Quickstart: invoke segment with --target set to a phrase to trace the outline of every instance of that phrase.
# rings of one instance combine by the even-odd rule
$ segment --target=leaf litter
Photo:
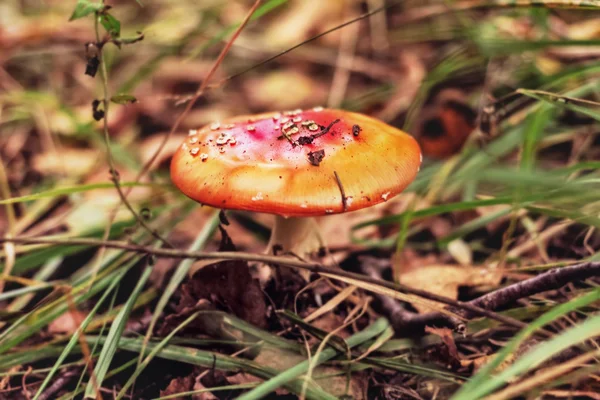
[[[377,116],[416,135],[426,156],[419,178],[406,193],[379,206],[356,213],[322,217],[322,235],[330,247],[314,259],[358,273],[368,263],[375,265],[382,278],[467,303],[564,264],[596,257],[600,244],[596,221],[589,219],[597,213],[597,164],[599,149],[594,106],[580,114],[561,106],[568,98],[549,97],[548,127],[534,132],[527,126],[540,104],[515,98],[514,89],[546,91],[597,103],[597,94],[586,82],[593,83],[598,32],[593,13],[582,12],[570,1],[571,11],[521,7],[513,12],[471,1],[451,5],[411,4],[388,8],[358,22],[357,48],[350,64],[339,49],[340,30],[330,33],[201,96],[142,181],[168,185],[168,160],[188,131],[235,115],[326,105],[332,76],[340,67],[350,74],[342,107]],[[94,41],[91,18],[65,23],[73,10],[52,2],[42,12],[33,4],[2,4],[0,15],[10,21],[10,30],[0,24],[1,57],[0,156],[7,177],[0,182],[11,198],[59,187],[111,182],[99,134],[106,117],[117,170],[122,181],[130,181],[155,154],[184,104],[207,77],[222,41],[218,28],[238,24],[248,8],[235,2],[200,11],[183,3],[168,7],[153,2],[142,12],[133,3],[115,5],[102,20],[110,35],[123,39],[138,26],[144,27],[144,41],[109,51],[111,96],[121,104],[112,104],[108,115],[93,89],[100,81],[99,46],[88,46],[87,77],[85,44]],[[313,377],[327,392],[359,398],[449,398],[467,378],[476,379],[518,330],[485,318],[465,317],[466,332],[454,332],[444,318],[424,319],[446,306],[424,302],[356,280],[343,282],[329,278],[302,291],[305,281],[272,282],[263,289],[256,281],[254,266],[242,261],[197,262],[164,310],[152,341],[161,339],[198,310],[200,316],[179,333],[169,345],[233,355],[283,373],[309,358],[327,333],[336,331],[367,298],[367,312],[337,333],[331,345],[343,348],[343,340],[366,329],[381,314],[393,320],[395,314],[427,322],[416,331],[398,329],[393,338],[387,333],[351,353],[349,362],[345,354],[313,371]],[[1,368],[0,396],[31,397],[63,347],[59,339],[73,333],[98,297],[84,298],[75,308],[38,327],[38,305],[64,298],[68,284],[85,293],[87,286],[78,286],[96,264],[94,251],[59,244],[49,247],[17,246],[17,260],[1,295],[1,304],[35,313],[25,319],[22,311],[3,313],[0,346],[15,343],[0,358],[10,368]],[[247,27],[211,83],[345,20],[344,16],[372,9],[377,2],[287,2],[264,2],[274,8]],[[0,231],[11,232],[100,238],[112,211],[122,201],[113,189],[69,193],[15,204],[16,225],[11,227],[6,206],[0,208]],[[263,381],[242,368],[233,372],[163,359],[159,355],[138,378],[132,398],[151,398],[202,389],[194,398],[235,398],[247,389],[219,390],[227,385],[259,385]],[[183,249],[206,222],[206,207],[194,209],[189,201],[168,191],[136,187],[127,198],[136,211],[151,210],[150,224]],[[598,278],[588,275],[561,288],[506,302],[497,311],[527,322],[594,289]],[[106,250],[97,280],[90,284],[94,291],[106,271],[131,264],[134,272],[120,283],[111,306],[101,307],[89,335],[105,335],[117,308],[127,301],[143,263],[115,250]],[[220,244],[211,239],[206,247],[227,250],[262,251],[267,218],[233,212]],[[151,285],[126,322],[125,336],[144,331],[159,293],[172,272],[174,261],[159,259]],[[598,366],[590,361],[561,380],[540,383],[531,391],[555,397],[585,395],[599,391],[596,381],[580,374]],[[86,358],[73,351],[41,399],[73,395]],[[150,239],[122,206],[113,222],[118,240],[150,245]],[[546,323],[545,332],[558,336],[598,312],[593,303],[570,315]],[[131,360],[132,353],[118,350],[103,388],[119,388],[135,367],[119,368]],[[504,359],[495,372],[503,371],[546,341],[540,332]],[[556,355],[545,367],[551,369],[584,353],[593,340]],[[535,159],[535,172],[549,172],[548,176],[527,180],[520,159]],[[301,319],[317,317],[310,326],[290,323],[277,310],[294,310]],[[504,197],[511,198],[503,203],[468,208],[468,203]],[[391,217],[395,221],[354,229],[359,223]],[[526,382],[537,368],[509,378],[511,382]],[[316,151],[306,161],[317,166],[328,157]],[[274,396],[291,397],[299,395],[279,388]],[[560,193],[573,183],[580,185],[566,197]],[[31,328],[32,337],[20,336]]]

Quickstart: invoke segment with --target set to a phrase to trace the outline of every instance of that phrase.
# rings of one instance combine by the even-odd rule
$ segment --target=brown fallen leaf
[[[206,265],[195,272],[179,289],[180,297],[175,314],[168,315],[165,319],[164,323],[159,330],[159,334],[164,334],[200,308],[205,309],[208,303],[214,308],[229,312],[242,319],[259,327],[265,327],[267,308],[263,293],[257,280],[253,279],[250,273],[248,263],[241,260],[229,260]],[[220,226],[222,237],[219,251],[235,251],[236,248],[225,230]],[[190,324],[190,328],[206,330],[201,317],[196,324]]]
[[[174,395],[178,393],[187,392],[192,390],[195,383],[195,379],[192,375],[188,375],[184,377],[180,377],[172,379],[166,389],[159,392],[161,397]],[[174,400],[185,400],[189,398],[188,396],[179,396],[171,398]]]
[[[453,334],[451,329],[447,328],[440,328],[425,326],[425,332],[435,335],[440,337],[444,345],[444,350],[440,355],[440,361],[451,368],[456,369],[461,366],[461,358],[458,352],[457,347],[454,340]]]
[[[424,155],[432,158],[443,159],[459,152],[465,142],[475,127],[475,122],[477,114],[466,101],[465,96],[461,91],[453,89],[446,89],[438,94],[431,105],[425,108],[421,114],[420,123],[417,128],[417,136]]]
[[[481,286],[494,287],[500,284],[503,274],[501,270],[494,270],[482,267],[472,267],[456,265],[437,264],[427,265],[422,265],[416,260],[409,262],[405,262],[401,257],[395,256],[392,261],[395,270],[398,274],[399,283],[408,286],[412,288],[425,290],[448,298],[457,299],[459,287],[477,287]],[[421,313],[436,311],[425,305],[415,304],[412,305]]]
[[[73,334],[77,329],[85,318],[86,314],[81,312],[77,310],[74,310],[63,314],[50,323],[48,327],[48,332],[55,334]]]

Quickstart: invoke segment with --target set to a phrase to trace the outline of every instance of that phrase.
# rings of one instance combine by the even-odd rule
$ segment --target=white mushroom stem
[[[303,258],[312,253],[316,252],[321,247],[323,242],[320,236],[317,222],[315,218],[311,217],[291,217],[287,218],[276,215],[274,224],[266,251],[267,254],[273,254],[273,249],[279,247],[278,254],[286,254],[290,253]],[[260,279],[264,284],[271,278],[272,269],[265,266],[261,268]],[[287,268],[283,268],[281,272],[284,277],[289,274],[291,270]],[[308,271],[301,270],[299,274],[308,280]]]
[[[317,221],[312,217],[293,217],[287,218],[279,216],[275,216],[275,220],[267,250],[269,253],[273,253],[273,247],[279,245],[282,247],[282,252],[286,253],[290,252],[301,257],[318,250],[322,243],[319,233]]]

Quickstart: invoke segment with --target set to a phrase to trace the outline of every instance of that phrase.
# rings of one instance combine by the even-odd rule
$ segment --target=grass
[[[360,382],[374,394],[381,384],[394,386],[392,377],[418,377],[406,385],[425,397],[433,395],[421,381],[438,390],[440,398],[467,399],[508,396],[506,382],[516,382],[528,397],[556,387],[579,389],[583,372],[598,371],[593,339],[600,334],[597,281],[591,280],[567,287],[561,295],[540,295],[500,312],[529,325],[520,332],[485,317],[468,322],[468,338],[454,337],[466,362],[476,357],[477,337],[489,338],[490,361],[475,371],[448,368],[421,356],[444,345],[439,337],[429,334],[417,339],[394,339],[389,322],[366,299],[367,292],[440,308],[422,299],[354,279],[342,279],[330,284],[334,294],[301,315],[279,311],[263,329],[235,317],[230,309],[194,311],[164,337],[156,337],[156,330],[171,313],[195,261],[182,260],[157,284],[150,275],[159,269],[149,257],[109,248],[101,258],[91,245],[4,245],[0,251],[1,268],[11,275],[0,295],[0,375],[13,387],[23,379],[30,385],[29,398],[39,399],[64,377],[66,371],[77,371],[76,379],[61,386],[52,398],[94,398],[110,396],[98,388],[116,387],[117,399],[151,385],[164,362],[180,375],[220,371],[228,378],[242,372],[261,379],[237,384],[222,384],[186,393],[233,391],[241,399],[260,399],[280,388],[309,399],[338,398]],[[349,223],[349,241],[368,251],[410,251],[449,262],[448,243],[461,238],[480,265],[491,265],[503,258],[508,282],[521,278],[510,273],[531,274],[578,260],[600,259],[600,247],[590,247],[600,227],[600,163],[593,158],[598,152],[600,64],[591,57],[568,56],[560,51],[577,48],[592,52],[600,43],[597,38],[562,34],[550,30],[557,20],[574,28],[586,19],[595,2],[444,2],[453,9],[413,17],[400,26],[389,23],[387,56],[374,60],[392,71],[388,80],[353,72],[344,108],[373,113],[393,100],[407,83],[393,75],[395,54],[423,49],[430,58],[423,63],[425,77],[408,105],[389,122],[418,132],[421,115],[431,106],[433,96],[446,86],[461,88],[467,104],[479,112],[493,98],[513,95],[496,127],[496,134],[469,141],[460,152],[444,160],[427,159],[407,193],[414,196],[385,214],[373,214]],[[0,152],[6,175],[2,182],[0,206],[8,217],[0,229],[20,237],[32,231],[46,238],[106,238],[158,246],[151,234],[125,212],[116,220],[68,219],[77,208],[100,214],[125,208],[114,198],[105,156],[98,159],[103,179],[73,171],[46,174],[38,157],[59,156],[62,148],[106,150],[99,126],[91,120],[90,102],[100,94],[99,83],[61,64],[61,46],[67,46],[66,61],[83,70],[79,44],[72,48],[60,42],[73,26],[83,30],[68,39],[76,42],[93,39],[93,19],[65,23],[73,4],[55,4],[42,9],[14,3],[7,5],[30,30],[35,16],[49,22],[57,14],[64,23],[50,33],[49,48],[38,53],[39,44],[24,35],[15,50],[8,49],[0,70],[16,77],[0,97]],[[143,221],[161,236],[192,252],[216,247],[214,233],[220,221],[217,210],[206,210],[178,194],[169,181],[167,168],[162,163],[137,182],[133,179],[144,167],[142,145],[149,136],[164,134],[174,124],[172,103],[153,107],[154,98],[189,95],[204,78],[201,62],[179,77],[168,76],[172,61],[182,69],[198,60],[210,63],[245,15],[216,1],[199,7],[192,1],[181,2],[179,15],[161,2],[150,1],[142,8],[134,2],[121,2],[108,12],[120,19],[124,37],[161,19],[170,24],[172,32],[150,31],[142,42],[107,50],[108,86],[115,93],[135,94],[139,105],[111,105],[108,120],[110,151],[134,211],[152,210]],[[271,71],[301,70],[311,80],[309,103],[328,85],[335,67],[319,73],[308,57],[293,51],[253,71],[227,79],[269,55],[250,53],[246,45],[276,40],[265,33],[294,6],[289,1],[265,0],[221,67],[220,86],[207,91],[188,116],[194,125],[208,122],[209,117],[263,111],[246,88]],[[367,311],[337,330],[302,318],[315,311],[321,320],[354,313],[361,307]],[[259,233],[236,230],[231,228],[244,249],[256,252],[263,246]],[[567,349],[577,349],[581,363],[563,371],[552,359]],[[192,322],[205,319],[218,326],[211,337],[189,337]],[[336,60],[338,48],[325,37],[304,47]],[[358,41],[358,61],[372,61],[367,34]],[[521,349],[542,327],[553,335],[521,353]],[[450,222],[447,230],[434,237],[423,236],[431,223]],[[57,322],[66,316],[77,321],[71,332],[55,331]],[[318,24],[306,31],[305,37],[334,26],[313,16]],[[384,10],[390,21],[403,15],[400,6]],[[406,5],[407,10],[432,10],[440,4]],[[544,232],[566,223],[564,230],[543,241]],[[516,246],[530,243],[540,251],[519,253]],[[150,316],[139,331],[128,330],[146,314]],[[340,393],[330,391],[336,378],[345,384]],[[184,29],[191,16],[201,16],[198,25]],[[532,380],[531,372],[542,372],[553,378]],[[171,378],[152,390],[156,396],[165,389]],[[300,29],[305,20],[292,21],[289,30]],[[498,246],[492,239],[511,229]],[[549,13],[548,4],[566,8]],[[368,31],[369,18],[360,25]],[[167,45],[161,34],[172,36]],[[310,346],[298,338],[310,337]],[[506,342],[501,348],[490,343]]]

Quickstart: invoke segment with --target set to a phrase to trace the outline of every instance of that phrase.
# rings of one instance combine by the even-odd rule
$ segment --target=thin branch
[[[600,276],[600,262],[586,262],[549,270],[539,275],[504,287],[496,290],[463,304],[468,304],[489,311],[497,310],[520,299],[548,291],[558,289],[572,282]],[[441,326],[453,328],[458,331],[462,331],[466,328],[463,322],[446,314],[435,312],[420,314],[407,310],[400,304],[394,300],[378,295],[378,298],[387,312],[392,323],[397,332],[404,332],[412,334],[422,332],[425,326]],[[458,307],[452,306],[447,309],[452,314],[468,319],[477,316],[465,307]],[[381,279],[381,274],[371,265],[365,264],[362,269],[372,278]]]
[[[358,280],[394,290],[414,295],[455,307],[459,309],[465,309],[474,315],[487,317],[517,328],[524,328],[526,324],[513,318],[501,315],[478,307],[468,303],[458,301],[426,291],[379,279],[374,279],[365,275],[341,270],[336,268],[327,267],[319,263],[306,262],[289,257],[241,252],[189,252],[173,249],[159,249],[117,241],[104,241],[93,239],[79,238],[67,239],[29,238],[20,237],[16,238],[5,237],[0,239],[0,243],[9,242],[25,244],[70,245],[115,248],[137,253],[152,254],[159,257],[183,259],[212,260],[240,260],[280,265],[289,268],[301,269],[320,274],[326,274]]]

